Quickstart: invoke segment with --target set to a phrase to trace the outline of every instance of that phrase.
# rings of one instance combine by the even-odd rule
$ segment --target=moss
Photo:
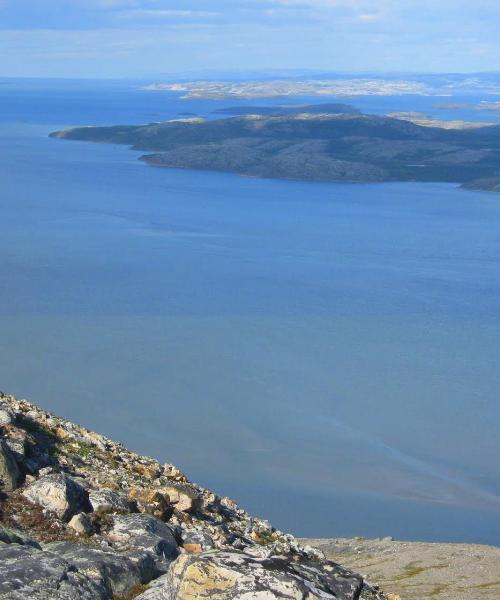
[[[400,577],[405,578],[411,578],[417,576],[422,573],[426,571],[426,568],[422,567],[415,566],[413,567],[408,567],[406,568],[404,574]]]
[[[261,532],[257,534],[258,538],[257,536],[256,542],[261,545],[265,546],[269,545],[273,543],[277,540],[277,537],[275,533],[271,531],[267,530]]]
[[[17,490],[8,496],[1,506],[1,521],[6,525],[15,529],[19,529],[28,535],[33,537],[41,542],[47,542],[67,540],[85,542],[85,536],[77,536],[74,531],[67,528],[65,523],[54,515],[43,510],[39,505],[32,503],[23,496],[21,490]]]
[[[82,445],[81,443],[76,445],[75,449],[75,453],[79,456],[83,458],[87,458],[91,455],[93,451],[93,447],[89,445],[83,444]]]
[[[500,587],[500,581],[495,581],[493,582],[492,582],[481,584],[474,586],[477,589],[491,589],[496,587]]]
[[[447,590],[449,586],[447,585],[438,585],[429,593],[428,597],[430,598],[434,598],[438,596],[443,592]]]
[[[396,581],[399,581],[412,578],[417,576],[423,573],[428,570],[441,569],[447,568],[450,566],[447,564],[441,564],[429,566],[419,566],[418,563],[411,563],[406,566],[404,573],[395,578]]]

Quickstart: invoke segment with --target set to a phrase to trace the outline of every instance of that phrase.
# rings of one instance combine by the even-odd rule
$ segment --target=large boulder
[[[94,526],[89,516],[85,513],[78,513],[72,517],[68,523],[68,527],[74,530],[77,534],[84,535],[91,535],[94,531]]]
[[[91,508],[88,498],[88,492],[74,479],[63,473],[53,473],[43,476],[26,487],[22,494],[30,501],[52,512],[62,520],[69,520],[74,515],[80,512],[88,512]]]
[[[105,587],[98,585],[84,575],[80,573],[64,559],[50,552],[46,552],[27,545],[20,545],[16,543],[6,544],[0,541],[0,600],[111,600],[112,596]]]
[[[170,485],[157,490],[162,494],[168,497],[168,499],[175,509],[181,512],[197,511],[201,507],[202,501],[201,494],[194,488],[186,484],[178,483],[173,483]]]
[[[170,567],[168,574],[136,599],[139,600],[188,600],[208,598],[212,600],[236,600],[240,599],[271,600],[277,598],[284,600],[311,600],[316,599],[357,600],[361,597],[377,599],[376,591],[364,585],[363,578],[340,567],[335,563],[314,561],[301,558],[292,559],[287,556],[278,556],[262,558],[233,551],[213,551],[199,554],[183,554]]]
[[[89,501],[94,512],[104,513],[111,512],[130,512],[132,507],[130,502],[121,494],[109,489],[102,489],[98,490],[91,490],[89,493]]]
[[[102,550],[71,542],[58,542],[45,545],[45,549],[65,560],[81,574],[86,576],[99,587],[104,587],[112,595],[125,595],[132,589],[140,584],[149,582],[152,571],[149,567],[147,554],[140,557],[131,557],[125,554]]]
[[[18,485],[20,477],[19,469],[13,453],[7,444],[3,439],[0,439],[0,489],[7,491],[12,491],[16,489]]]
[[[108,534],[108,538],[119,548],[124,549],[136,550],[150,552],[166,561],[170,561],[175,559],[179,553],[178,546],[174,533],[168,525],[152,516],[145,514],[130,514],[126,515],[115,515],[113,518],[113,525],[111,530]]]
[[[140,512],[152,514],[154,516],[162,520],[167,520],[172,515],[173,509],[168,495],[160,493],[158,490],[138,487],[133,486],[129,491],[128,497],[130,501],[136,504]]]

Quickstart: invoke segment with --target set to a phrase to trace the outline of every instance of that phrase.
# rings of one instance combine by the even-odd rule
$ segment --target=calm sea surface
[[[245,507],[298,534],[314,536],[364,535],[419,539],[500,542],[500,195],[466,192],[446,184],[341,185],[259,180],[218,173],[154,169],[137,161],[137,154],[124,147],[58,141],[46,137],[51,130],[71,125],[145,122],[177,117],[181,111],[207,115],[222,103],[183,101],[167,94],[139,92],[127,84],[81,84],[7,81],[0,88],[0,387],[120,440],[136,450],[179,465],[196,481],[236,498]],[[396,99],[359,99],[359,105],[376,113],[395,109]],[[431,99],[418,99],[418,110],[432,111]]]

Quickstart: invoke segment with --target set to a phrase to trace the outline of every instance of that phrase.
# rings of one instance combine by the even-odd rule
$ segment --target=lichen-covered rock
[[[97,490],[91,490],[89,493],[89,501],[94,512],[104,513],[111,512],[130,512],[132,507],[130,502],[121,494],[109,489],[101,489]]]
[[[214,548],[214,541],[205,531],[193,530],[182,530],[180,535],[183,544],[183,548],[188,552],[200,552],[210,550]]]
[[[5,544],[0,541],[0,600],[112,600],[109,592],[102,586],[98,585],[80,573],[65,560],[55,554],[37,549],[31,546],[15,544]]]
[[[197,490],[185,484],[180,484],[174,483],[171,485],[161,489],[161,493],[166,495],[169,499],[169,502],[173,505],[176,510],[183,512],[187,512],[195,510],[201,506],[202,501],[201,496]]]
[[[62,473],[53,473],[40,478],[26,487],[23,494],[28,500],[54,513],[63,520],[68,520],[75,514],[79,512],[85,512],[91,509],[88,498],[88,493],[83,486],[72,478]]]
[[[119,553],[97,549],[71,542],[58,542],[45,545],[45,549],[65,560],[69,564],[95,583],[98,587],[106,589],[111,595],[126,594],[129,590],[142,583],[148,583],[147,571],[140,560]],[[143,561],[148,560],[143,556]]]
[[[185,474],[172,464],[165,463],[162,468],[164,477],[165,476],[170,480],[180,482],[187,482],[187,478],[186,478]]]
[[[7,491],[12,491],[16,489],[18,485],[20,477],[19,469],[13,453],[9,447],[3,439],[0,439],[0,489]]]
[[[14,411],[10,408],[6,402],[0,401],[0,428],[10,424],[14,423],[15,419],[15,415]]]
[[[94,528],[91,520],[86,513],[78,513],[71,518],[68,524],[68,528],[69,527],[79,534],[88,535],[92,533]]]
[[[140,512],[148,513],[162,520],[168,519],[173,510],[169,495],[163,494],[159,491],[154,489],[142,488],[134,486],[129,491],[128,497],[130,501],[136,503]]]
[[[127,515],[115,515],[113,518],[113,526],[107,537],[116,545],[124,549],[129,549],[133,548],[138,550],[150,552],[168,561],[175,559],[179,553],[177,541],[171,528],[166,524],[160,521],[154,517],[146,514],[131,514]]]
[[[138,597],[138,600],[189,600],[207,598],[211,600],[226,600],[249,599],[270,600],[276,598],[295,600],[331,599],[344,600],[358,600],[362,591],[366,598],[376,598],[376,591],[365,587],[361,577],[343,569],[334,563],[311,561],[303,559],[292,560],[288,557],[257,558],[238,552],[226,552],[214,551],[196,555],[182,555],[172,564],[166,577],[163,578],[161,586],[157,585]]]

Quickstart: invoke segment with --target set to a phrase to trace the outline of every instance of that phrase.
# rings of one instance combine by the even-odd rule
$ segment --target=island
[[[433,88],[424,82],[411,79],[396,79],[375,77],[361,78],[327,78],[302,79],[288,78],[243,81],[237,80],[225,80],[219,81],[209,80],[162,83],[155,83],[145,86],[144,90],[156,92],[167,92],[179,94],[186,99],[245,99],[282,97],[311,96],[323,97],[327,96],[346,97],[371,95],[380,96],[403,95],[428,95],[434,92]]]
[[[253,107],[236,116],[216,119],[183,119],[139,125],[123,125],[104,127],[83,127],[54,132],[51,136],[59,139],[130,145],[132,149],[146,152],[140,158],[147,164],[160,167],[225,171],[247,176],[313,181],[365,182],[409,181],[458,183],[469,189],[498,191],[500,184],[500,126],[464,127],[459,124],[454,128],[438,126],[434,123],[416,123],[404,118],[363,114],[355,110],[346,109],[341,105],[326,105],[321,109],[317,104],[314,108],[301,106],[276,113],[276,109]]]

